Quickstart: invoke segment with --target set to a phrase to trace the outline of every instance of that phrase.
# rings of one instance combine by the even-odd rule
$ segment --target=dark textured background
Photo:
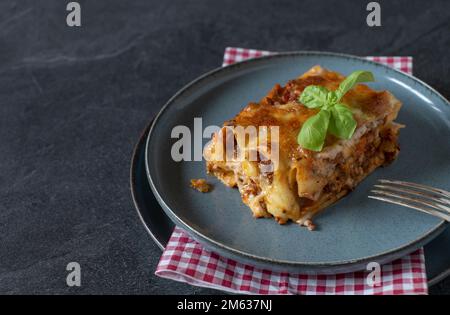
[[[0,293],[111,293],[184,294],[213,293],[217,291],[201,289],[157,278],[153,274],[160,252],[145,231],[134,210],[129,190],[129,166],[132,149],[141,131],[165,101],[181,87],[204,72],[221,65],[225,46],[238,46],[277,51],[296,50],[324,50],[363,55],[410,55],[414,57],[414,74],[449,98],[450,0],[382,1],[382,28],[368,28],[365,23],[367,1],[226,1],[176,1],[172,0],[158,1],[82,1],[82,27],[69,29],[65,22],[67,1],[0,1]],[[82,267],[82,287],[67,288],[65,265],[71,261],[78,261]],[[448,278],[445,282],[431,289],[431,293],[450,293],[450,282]]]

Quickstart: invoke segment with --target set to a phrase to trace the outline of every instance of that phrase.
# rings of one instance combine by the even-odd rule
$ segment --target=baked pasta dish
[[[402,104],[389,91],[376,91],[359,82],[373,81],[372,73],[354,73],[346,78],[341,74],[316,66],[299,77],[290,81],[284,86],[277,85],[258,103],[250,103],[232,119],[224,123],[222,128],[214,134],[204,150],[207,172],[215,176],[229,187],[237,187],[245,204],[249,206],[255,218],[272,217],[281,225],[291,220],[310,229],[314,228],[311,218],[320,211],[344,196],[377,167],[385,165],[394,160],[399,152],[397,137],[401,125],[394,121]],[[257,133],[248,132],[247,127],[256,127]]]

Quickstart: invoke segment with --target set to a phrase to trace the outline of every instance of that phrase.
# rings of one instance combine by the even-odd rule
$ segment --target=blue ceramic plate
[[[445,229],[445,223],[437,218],[408,209],[367,199],[368,192],[378,178],[406,180],[443,188],[448,190],[450,186],[450,144],[450,107],[448,101],[423,82],[391,68],[356,57],[338,54],[314,52],[293,52],[255,59],[212,71],[195,80],[172,97],[155,119],[148,136],[146,147],[146,168],[150,185],[158,201],[168,216],[200,242],[223,255],[263,267],[294,272],[313,273],[333,273],[364,269],[367,263],[373,261],[384,263],[414,250],[428,242]],[[374,73],[376,80],[371,86],[376,89],[388,89],[404,104],[397,121],[408,126],[401,131],[400,141],[401,151],[399,158],[389,167],[379,169],[366,179],[350,194],[317,216],[315,222],[319,227],[318,231],[311,232],[294,224],[279,226],[274,220],[254,219],[250,211],[241,201],[238,191],[225,187],[213,178],[209,178],[216,188],[210,193],[204,195],[189,188],[189,180],[193,178],[206,177],[204,162],[175,162],[171,157],[171,148],[177,139],[171,139],[172,128],[183,124],[193,131],[194,117],[202,117],[204,127],[210,125],[221,125],[223,121],[231,118],[249,102],[259,100],[276,83],[284,83],[304,72],[315,64],[346,74],[361,68]]]

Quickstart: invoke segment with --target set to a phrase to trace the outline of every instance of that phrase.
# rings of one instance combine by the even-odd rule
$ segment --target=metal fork
[[[433,215],[449,222],[450,222],[450,192],[445,190],[414,183],[402,181],[381,179],[378,181],[382,184],[373,185],[376,189],[370,190],[374,195],[367,196],[372,199],[375,199],[411,208],[425,213]]]

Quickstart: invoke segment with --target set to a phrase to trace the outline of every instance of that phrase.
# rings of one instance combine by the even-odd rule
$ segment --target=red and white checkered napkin
[[[293,274],[261,269],[226,258],[208,250],[194,240],[181,228],[176,227],[165,249],[155,272],[158,276],[199,286],[212,288],[235,293],[254,294],[373,294],[381,295],[390,294],[428,294],[423,248],[402,258],[382,266],[380,284],[371,287],[366,280],[370,271],[363,271],[332,275],[311,275]],[[238,48],[226,48],[223,66],[248,59],[270,54],[270,52]],[[412,73],[412,57],[366,57],[367,59],[386,64],[407,73]]]

